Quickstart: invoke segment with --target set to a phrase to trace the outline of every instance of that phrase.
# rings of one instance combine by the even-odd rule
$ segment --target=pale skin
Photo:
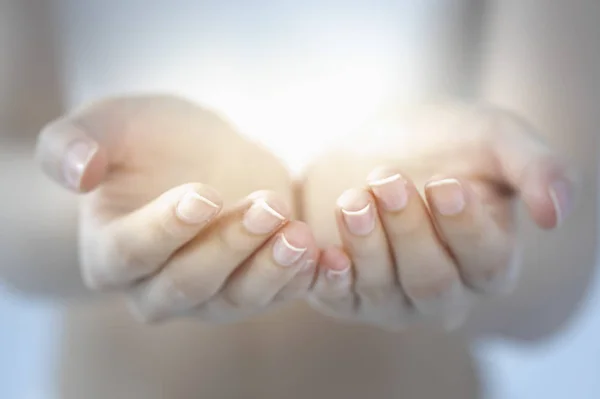
[[[562,160],[544,144],[527,124],[500,110],[462,106],[441,106],[407,112],[393,111],[393,119],[383,115],[371,129],[389,129],[388,141],[382,142],[394,157],[388,160],[379,156],[373,159],[387,164],[371,171],[364,187],[347,190],[338,198],[336,207],[327,203],[327,197],[343,178],[331,176],[332,172],[353,168],[347,177],[356,180],[365,162],[355,161],[346,166],[333,153],[310,167],[297,204],[268,191],[256,192],[225,207],[220,192],[205,182],[219,185],[228,192],[243,170],[229,165],[230,175],[223,175],[222,161],[241,139],[216,116],[183,100],[169,97],[136,97],[107,100],[48,125],[41,133],[37,157],[47,173],[69,189],[83,193],[80,214],[80,253],[82,279],[91,290],[121,290],[128,294],[134,314],[146,322],[191,315],[205,321],[238,321],[290,299],[309,298],[317,310],[350,321],[358,321],[388,329],[405,328],[418,320],[440,319],[446,327],[459,327],[479,296],[508,291],[514,282],[520,262],[515,253],[517,241],[513,201],[522,198],[539,227],[556,228],[570,214],[576,185]],[[320,232],[320,242],[330,240],[326,206],[334,214],[342,246],[319,248],[311,231]],[[415,133],[412,139],[393,139],[402,122]],[[205,169],[204,181],[184,183],[192,171]],[[309,223],[291,220],[291,209],[300,206]],[[411,159],[416,159],[424,166],[410,172]]]
[[[294,213],[290,204],[290,181],[284,169],[260,149],[242,139],[217,116],[181,99],[157,96],[108,100],[48,126],[40,136],[38,155],[47,172],[65,186],[77,192],[93,191],[81,199],[80,245],[81,271],[84,283],[94,291],[118,290],[129,294],[132,309],[138,318],[150,321],[176,316],[193,315],[208,321],[232,321],[241,319],[275,303],[301,296],[311,284],[319,253],[310,229],[303,222],[290,220]],[[259,174],[268,168],[271,174],[260,188],[287,188],[279,193],[271,190],[249,191],[257,182],[254,173]],[[232,165],[227,154],[238,154],[239,165]],[[242,170],[250,176],[242,181]]]
[[[231,326],[215,327],[215,320],[198,320],[195,313],[187,323],[179,313],[164,325],[149,327],[132,321],[115,294],[98,294],[102,301],[82,301],[92,292],[84,285],[76,258],[76,208],[91,197],[77,198],[39,175],[30,159],[31,145],[3,146],[2,184],[21,189],[3,192],[12,210],[4,216],[17,235],[3,229],[2,252],[6,257],[2,265],[2,279],[29,295],[67,299],[62,340],[61,361],[59,365],[61,398],[97,397],[196,398],[201,392],[207,397],[294,397],[373,397],[441,397],[456,398],[477,397],[477,374],[468,357],[465,343],[454,334],[437,335],[434,329],[420,329],[418,321],[404,332],[382,333],[381,328],[396,330],[398,325],[363,320],[363,308],[349,314],[339,311],[355,294],[350,290],[327,290],[336,307],[319,307],[329,318],[293,305],[239,322],[238,312],[221,312],[238,322]],[[584,295],[594,261],[597,151],[595,129],[599,122],[595,113],[585,112],[599,100],[590,79],[597,53],[589,50],[584,63],[590,67],[574,77],[576,91],[563,91],[564,69],[559,59],[541,57],[535,62],[522,57],[518,42],[529,50],[543,47],[549,36],[560,49],[559,40],[580,45],[583,36],[574,26],[596,27],[592,3],[584,11],[565,2],[548,7],[546,2],[503,2],[496,34],[506,38],[508,44],[492,46],[492,50],[511,63],[510,69],[500,62],[496,72],[486,77],[484,96],[543,123],[537,134],[526,129],[525,137],[540,135],[551,148],[578,160],[578,166],[590,175],[572,216],[550,234],[542,234],[529,215],[518,215],[520,243],[524,250],[518,287],[509,295],[478,295],[465,326],[468,330],[534,339],[561,331]],[[319,248],[328,252],[342,244],[336,221],[338,197],[347,189],[365,189],[379,211],[380,203],[366,177],[381,164],[411,181],[421,193],[427,181],[437,174],[462,181],[470,169],[452,170],[436,166],[443,157],[427,155],[428,162],[377,154],[380,148],[360,159],[352,148],[366,148],[372,136],[364,130],[353,142],[315,162],[304,177],[302,220],[307,222]],[[234,134],[226,134],[228,146],[220,146],[236,156],[208,158],[215,148],[205,150],[206,142],[184,147],[195,155],[183,165],[167,163],[177,177],[165,173],[164,180],[154,178],[163,165],[157,162],[146,187],[153,187],[131,203],[147,203],[176,187],[212,187],[223,200],[225,215],[255,190],[272,189],[288,205],[295,205],[289,175],[277,160]],[[407,141],[404,136],[388,135],[389,143],[402,144],[391,149],[404,154]],[[541,75],[543,84],[522,85],[517,76],[528,82],[530,69]],[[293,291],[315,302],[329,299],[316,293],[317,284],[312,292]],[[474,160],[449,150],[449,165]],[[553,224],[555,215],[546,202],[544,221]],[[348,244],[341,256],[357,265]],[[402,113],[392,117],[402,126],[407,122]],[[580,15],[589,15],[593,23],[583,24]],[[321,267],[336,266],[323,261],[332,257],[321,257]],[[357,327],[333,320],[357,321]],[[247,173],[248,165],[257,165],[253,174]],[[397,281],[393,281],[395,296],[400,292]],[[121,287],[121,292],[134,293],[131,287]],[[218,134],[210,142],[219,147]],[[390,216],[406,216],[406,209]],[[522,203],[520,195],[508,201]],[[450,265],[458,272],[463,263]],[[261,312],[269,306],[246,310]],[[388,270],[398,270],[390,261]],[[239,161],[243,152],[248,162]],[[281,229],[269,235],[273,240]],[[30,119],[30,108],[23,113]],[[521,15],[531,15],[521,22]]]
[[[366,135],[360,133],[343,148],[316,162],[306,178],[307,221],[324,220],[327,206],[335,207],[337,232],[330,229],[316,234],[318,238],[330,244],[341,244],[342,251],[335,245],[326,249],[322,257],[322,267],[313,301],[335,315],[352,320],[363,320],[389,328],[406,326],[414,317],[437,320],[451,329],[461,324],[471,308],[486,297],[510,293],[514,288],[523,260],[519,251],[519,228],[516,215],[516,201],[525,202],[530,218],[542,229],[558,228],[572,209],[577,182],[575,176],[561,157],[550,149],[532,127],[515,116],[497,109],[454,104],[404,111],[396,110],[382,117],[365,131],[384,131],[388,140],[380,142],[371,153],[360,154],[354,148],[364,148]],[[362,183],[333,200],[342,185],[356,185]],[[411,132],[410,136],[393,134],[394,130]],[[339,170],[349,171],[336,177]],[[326,278],[333,272],[337,279]]]

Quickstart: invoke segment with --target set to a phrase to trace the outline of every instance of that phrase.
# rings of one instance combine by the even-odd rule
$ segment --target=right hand
[[[145,321],[161,320],[175,316],[195,316],[208,321],[234,321],[256,313],[274,304],[305,295],[311,285],[319,252],[309,228],[302,222],[288,222],[294,211],[288,205],[291,200],[291,185],[288,173],[269,152],[245,140],[217,116],[183,100],[169,97],[134,97],[108,100],[51,123],[41,133],[38,144],[38,159],[47,174],[65,187],[82,194],[80,213],[80,256],[81,274],[86,285],[93,290],[118,290],[127,294],[135,314]]]

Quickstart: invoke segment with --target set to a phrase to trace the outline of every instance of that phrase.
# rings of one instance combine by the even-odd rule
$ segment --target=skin
[[[59,371],[61,395],[66,398],[128,396],[160,399],[167,393],[176,398],[197,397],[199,393],[235,397],[290,397],[290,391],[301,397],[316,393],[330,397],[367,397],[375,392],[384,397],[480,397],[476,369],[468,355],[466,341],[456,334],[439,334],[436,330],[413,327],[403,333],[386,333],[374,328],[337,323],[298,304],[228,327],[182,320],[151,329],[135,321],[118,296],[99,296],[103,301],[66,301]],[[575,10],[592,17],[595,13],[569,5],[548,7],[542,2],[503,2],[496,17],[492,53],[513,63],[509,70],[499,61],[489,71],[482,96],[534,118],[546,140],[577,161],[579,168],[590,172],[584,182],[582,195],[571,218],[555,234],[541,234],[528,217],[520,218],[526,239],[520,288],[500,301],[486,301],[471,316],[468,328],[534,340],[561,330],[583,296],[594,262],[595,227],[597,150],[595,143],[596,113],[589,112],[589,104],[597,104],[597,92],[591,84],[597,52],[586,52],[585,68],[572,78],[573,93],[551,85],[563,81],[565,64],[539,54],[538,69],[521,63],[519,47],[542,48],[550,33],[556,48],[580,48],[582,38],[595,36],[571,27],[598,26],[582,22]],[[26,177],[29,203],[7,191],[8,206],[26,206],[27,212],[9,212],[6,219],[18,234],[2,237],[2,253],[13,261],[2,263],[3,280],[31,295],[64,299],[90,297],[77,268],[75,247],[77,217],[73,212],[80,201],[42,177],[28,158],[31,146],[3,146],[3,184],[19,187],[21,178]],[[260,181],[251,179],[215,187],[226,203],[233,204],[271,180],[270,190],[291,197],[288,178],[277,162],[265,162]],[[369,188],[366,177],[374,167],[387,161],[383,158],[370,162],[329,195],[330,206],[322,212],[329,221],[313,233],[323,246],[338,244],[335,202],[346,188]],[[421,189],[431,176],[431,170],[419,177],[419,164],[413,163],[394,166]],[[29,244],[26,251],[13,251],[23,247],[14,239],[27,235]],[[209,177],[195,173],[189,181],[207,183]],[[542,72],[538,85],[526,72],[531,70]],[[172,188],[165,186],[148,197],[150,201]],[[251,150],[257,161],[265,158],[265,152]],[[225,194],[229,188],[234,194],[229,198]],[[264,367],[255,367],[258,358]]]
[[[198,159],[194,150],[188,155],[180,149],[201,148],[204,133],[228,139],[212,151],[233,151],[230,143],[241,140],[223,128],[222,120],[183,100],[162,97],[111,99],[50,124],[43,130],[38,144],[38,158],[48,174],[69,189],[81,193],[81,277],[90,290],[124,292],[135,318],[145,322],[196,320],[203,322],[191,328],[189,324],[169,323],[161,331],[128,328],[127,337],[120,336],[118,342],[151,347],[172,334],[193,340],[196,334],[208,334],[207,326],[254,319],[258,335],[253,339],[273,334],[272,327],[286,320],[295,337],[342,334],[344,324],[336,325],[333,319],[390,331],[406,330],[405,334],[382,336],[380,343],[395,346],[390,340],[410,340],[412,334],[432,334],[427,322],[440,323],[445,329],[458,328],[473,307],[486,307],[485,296],[506,293],[514,281],[517,266],[514,202],[522,198],[529,207],[530,217],[542,227],[552,229],[569,214],[576,184],[564,163],[518,118],[496,110],[460,106],[427,108],[421,111],[392,111],[392,122],[381,116],[376,122],[399,130],[399,121],[412,127],[409,129],[434,135],[418,134],[418,141],[398,140],[402,147],[385,147],[395,155],[392,159],[383,155],[381,149],[362,161],[341,152],[324,157],[310,168],[301,187],[300,203],[287,202],[275,192],[259,191],[227,205],[216,188],[219,183],[182,183],[179,176],[185,170],[211,170],[203,180],[211,181],[213,169],[192,164]],[[71,325],[80,327],[70,332],[72,339],[93,335],[94,325],[117,323],[131,326],[133,319],[121,308],[116,319],[109,301],[98,305],[91,319],[86,307],[71,314]],[[147,376],[137,381],[127,380],[127,388],[149,395],[151,375],[170,386],[169,374],[163,367],[194,369],[193,364],[210,364],[188,356],[189,368],[179,364],[177,347],[164,346],[164,363],[141,372]],[[346,191],[338,200],[334,194],[362,173],[360,168],[371,170],[364,186]],[[308,299],[315,309],[327,318],[316,318],[298,303],[275,312],[268,312],[295,299]],[[248,228],[247,217],[254,210],[264,212],[259,220],[269,218],[270,229]],[[347,345],[358,340],[371,343],[377,334],[371,328],[341,339]],[[108,379],[115,379],[115,355],[96,365]],[[73,396],[83,388],[73,381],[90,381],[83,375],[79,378],[70,375],[66,392]],[[104,386],[100,379],[91,391],[99,395],[114,394],[115,385]],[[451,203],[451,214],[447,213],[449,198],[458,190],[465,197],[460,209]],[[455,354],[446,359],[462,365],[456,372],[468,372],[469,360]],[[203,207],[200,216],[190,213],[189,194]],[[456,396],[473,397],[476,384],[467,384]],[[290,220],[294,203],[307,223]],[[177,384],[176,392],[194,392],[193,385]],[[288,263],[277,261],[282,249],[294,259]],[[120,368],[139,356],[128,350]],[[235,389],[247,392],[249,380],[242,378]],[[99,358],[92,347],[76,356]],[[264,156],[258,147],[249,147],[248,156]],[[174,132],[167,143],[159,132],[170,129]],[[215,354],[211,344],[195,356]],[[335,232],[342,239],[338,246],[326,232]],[[206,336],[208,343],[233,329]],[[235,324],[252,335],[253,324]],[[453,339],[429,336],[429,344]],[[502,326],[501,311],[490,316]],[[374,161],[390,165],[372,170]],[[219,385],[199,384],[223,392]],[[152,175],[146,184],[131,184]],[[404,200],[398,200],[400,186],[404,189]],[[80,153],[82,140],[91,143]],[[358,143],[370,135],[358,133]],[[447,126],[447,132],[429,127]],[[233,186],[222,184],[221,193]],[[168,158],[177,150],[177,161]],[[382,370],[382,377],[396,368]],[[448,389],[440,382],[434,389]],[[410,158],[397,157],[403,150]],[[116,338],[97,338],[102,343]],[[291,180],[286,183],[291,198]],[[391,359],[401,355],[394,349]],[[351,370],[340,369],[340,377]],[[355,384],[345,386],[355,392]]]
[[[336,225],[344,253],[328,253],[337,249],[326,247],[314,291],[312,285],[320,252],[308,226],[299,221],[288,223],[292,208],[272,191],[256,192],[226,208],[219,192],[207,183],[183,183],[194,170],[212,170],[203,180],[217,185],[242,168],[222,163],[233,140],[242,140],[216,116],[181,99],[164,97],[136,97],[107,100],[47,125],[39,137],[38,158],[48,175],[73,191],[85,193],[80,206],[80,241],[81,275],[86,286],[95,291],[118,290],[127,293],[135,315],[147,322],[178,316],[194,315],[205,321],[237,320],[267,308],[274,301],[306,296],[309,290],[318,311],[387,328],[401,328],[420,318],[441,318],[445,326],[458,326],[478,295],[507,291],[514,282],[520,262],[516,255],[515,200],[518,192],[538,226],[551,229],[563,222],[572,209],[575,183],[563,162],[520,119],[497,110],[462,106],[448,106],[408,112],[391,111],[392,117],[383,116],[365,131],[390,130],[383,143],[391,156],[387,166],[370,172],[367,188],[348,190],[337,200]],[[330,153],[309,169],[299,205],[314,231],[327,231],[328,194],[337,189],[330,171],[351,171],[351,179],[370,159],[358,160]],[[426,169],[413,168],[413,176],[445,175],[427,180],[424,198],[413,181],[399,169],[417,161]],[[393,132],[404,126],[415,135],[410,140]],[[382,161],[383,147],[371,159]]]
[[[298,297],[310,287],[319,252],[309,228],[300,221],[292,221],[291,182],[285,170],[274,158],[253,144],[242,139],[217,116],[183,100],[169,97],[133,97],[107,100],[48,125],[40,135],[37,157],[47,173],[68,189],[83,194],[80,203],[80,243],[81,273],[84,284],[91,290],[125,293],[136,316],[143,321],[156,321],[175,316],[193,316],[208,321],[236,321],[285,299]],[[261,187],[281,188],[281,194],[271,190],[253,191],[254,180],[242,179],[241,170],[251,176],[270,167],[275,168]],[[238,164],[224,161],[238,153]]]
[[[240,353],[235,348],[219,349],[218,341],[233,343],[245,336],[261,348],[261,357],[274,350],[298,359],[298,347],[290,342],[262,347],[257,339],[274,335],[273,327],[281,324],[293,340],[339,335],[340,348],[353,342],[374,340],[372,329],[359,330],[349,335],[324,311],[322,317],[295,301],[324,290],[315,287],[320,251],[311,228],[302,221],[289,221],[298,210],[299,202],[285,201],[285,192],[291,197],[292,185],[285,170],[254,145],[248,146],[216,116],[183,100],[167,97],[133,97],[107,100],[51,123],[42,131],[38,143],[37,158],[47,174],[68,189],[80,195],[80,274],[87,289],[97,293],[99,299],[92,304],[73,306],[68,318],[70,348],[79,348],[79,338],[103,344],[64,354],[63,370],[69,370],[63,392],[68,397],[84,390],[100,396],[118,394],[119,384],[107,384],[104,379],[114,380],[130,374],[134,367],[143,377],[127,378],[127,389],[144,396],[161,394],[149,381],[158,381],[181,397],[198,390],[195,385],[222,395],[224,385],[209,383],[206,369],[194,378],[190,373],[183,384],[166,370],[173,367],[190,372],[212,364],[201,359],[208,356],[232,357],[220,374],[228,376]],[[328,373],[327,381],[307,375],[322,389],[331,389],[337,395],[356,394],[356,384],[339,385],[339,380],[353,370],[340,367],[337,373]],[[243,363],[239,365],[240,380],[229,388],[240,394],[247,394],[260,378],[248,378],[251,368]],[[247,215],[258,208],[273,223],[271,230],[248,231]],[[251,194],[230,201],[232,189],[240,190],[239,175],[253,161],[259,163],[256,174],[250,173],[245,181]],[[131,360],[147,357],[133,352],[159,345],[161,362],[151,362],[152,367],[133,366]],[[274,191],[252,192],[253,185],[275,180],[282,175],[283,196]],[[88,371],[76,367],[80,356],[97,359],[94,367],[102,377],[90,381]],[[202,217],[189,217],[188,195],[201,196]],[[222,169],[215,168],[213,159],[229,159],[228,153],[244,154],[243,165],[221,164]],[[191,356],[178,356],[182,348],[193,346],[199,334],[205,337],[202,347]],[[382,378],[397,369],[386,367],[373,351],[367,364],[378,364]],[[289,265],[277,261],[277,253],[284,239],[287,253],[295,257]],[[458,354],[451,357],[468,376],[471,365],[469,359]],[[159,330],[135,327],[135,320],[163,324]],[[455,391],[458,395],[470,397],[476,384],[468,384]],[[363,386],[364,394],[372,390],[365,372],[356,382]],[[102,355],[104,345],[122,348],[108,357]],[[429,344],[439,342],[439,337],[426,329],[414,334],[429,334]],[[391,344],[399,338],[389,335],[378,342]],[[128,308],[124,306],[115,294],[126,294]],[[236,322],[232,329],[209,327]],[[127,329],[97,328],[101,326],[122,325]],[[402,354],[392,351],[389,360],[401,358]],[[205,146],[206,135],[212,137],[210,150]],[[388,328],[374,318],[369,324]],[[170,345],[164,343],[175,336],[180,337]],[[450,389],[443,382],[434,389]],[[163,131],[173,132],[165,142]],[[444,366],[440,365],[439,370],[428,373],[443,373]],[[275,312],[274,308],[284,304],[289,305]],[[409,379],[415,368],[403,376]],[[224,171],[232,171],[229,179]]]
[[[472,307],[487,306],[485,299],[512,292],[524,260],[518,250],[517,201],[523,201],[531,219],[542,229],[556,229],[572,210],[577,181],[575,175],[557,153],[551,150],[529,125],[513,115],[497,109],[452,104],[405,111],[399,108],[379,117],[373,126],[367,126],[339,150],[335,150],[313,164],[307,173],[305,189],[306,217],[317,233],[317,239],[325,249],[318,282],[312,300],[316,307],[340,318],[370,323],[392,329],[402,329],[421,319],[437,322],[448,328],[460,327]],[[385,140],[366,142],[373,136],[366,133],[385,131]],[[499,326],[505,323],[503,311],[492,314]],[[338,197],[343,187],[357,186]],[[410,137],[401,135],[403,131],[411,131]]]

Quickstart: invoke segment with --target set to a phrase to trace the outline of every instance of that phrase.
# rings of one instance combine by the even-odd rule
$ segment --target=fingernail
[[[297,262],[307,249],[306,247],[302,248],[292,245],[286,238],[284,234],[280,234],[274,245],[273,250],[273,258],[279,265],[284,266],[290,266]]]
[[[349,274],[350,270],[349,266],[343,269],[328,269],[326,272],[326,277],[331,280],[340,280],[346,278]]]
[[[431,198],[434,204],[432,204],[439,213],[446,216],[453,216],[459,214],[464,210],[466,203],[464,192],[462,187],[459,181],[455,179],[444,179],[437,181],[428,183],[426,189],[430,191]]]
[[[66,184],[72,188],[77,189],[80,187],[82,176],[88,164],[98,150],[98,146],[94,142],[85,140],[77,140],[69,145],[67,149],[63,166],[63,173]]]
[[[195,192],[187,192],[181,199],[177,206],[176,211],[178,217],[186,223],[195,224],[206,222],[216,215],[220,207],[220,206],[208,199]]]
[[[267,203],[263,197],[255,200],[248,210],[246,212],[243,219],[243,225],[250,233],[257,234],[266,234],[273,231],[285,221],[285,217],[283,216]]]
[[[359,236],[365,236],[371,233],[375,226],[375,215],[373,206],[369,194],[362,190],[351,189],[342,194],[338,200],[338,205],[341,209],[344,221],[349,231],[353,234]]]
[[[384,209],[388,211],[398,211],[404,209],[408,202],[408,194],[405,183],[400,174],[394,174],[386,176],[382,176],[382,172],[376,170],[368,177],[368,183],[376,197],[377,197],[382,204]]]
[[[571,191],[571,186],[566,180],[555,180],[549,187],[548,191],[554,207],[556,216],[556,227],[560,226],[571,212],[573,207],[573,201]]]

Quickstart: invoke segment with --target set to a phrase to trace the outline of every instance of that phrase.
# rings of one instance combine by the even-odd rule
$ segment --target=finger
[[[73,191],[80,192],[87,192],[92,190],[104,180],[111,166],[117,165],[123,161],[128,131],[127,127],[132,116],[144,105],[150,103],[156,99],[152,97],[125,97],[104,100],[81,109],[71,115],[59,119],[50,123],[43,128],[39,136],[36,151],[36,157],[46,174],[58,183]]]
[[[208,315],[211,320],[227,317],[252,314],[264,309],[271,304],[277,294],[299,273],[317,259],[318,249],[309,227],[303,222],[294,221],[289,223],[284,227],[264,246],[232,274],[219,294],[200,307],[200,314]]]
[[[516,276],[516,264],[514,257],[514,249],[515,225],[510,200],[492,195],[488,196],[488,200],[495,201],[486,207],[482,201],[483,193],[475,191],[471,184],[467,181],[451,178],[430,181],[424,188],[438,231],[456,259],[463,281],[470,287],[482,292],[501,292],[513,287]],[[492,217],[490,205],[496,214]],[[502,223],[495,221],[500,219]]]
[[[306,299],[315,281],[316,277],[317,267],[320,256],[320,252],[319,250],[314,260],[309,260],[285,287],[278,293],[274,299],[274,302],[278,303],[282,303],[297,299]]]
[[[217,220],[174,256],[159,273],[136,289],[132,296],[139,314],[145,320],[157,320],[172,314],[179,314],[195,307],[212,297],[219,291],[229,276],[276,232],[285,224],[290,212],[284,201],[275,193],[261,192],[259,196],[250,196],[231,212]]]
[[[489,116],[490,124],[490,148],[500,168],[503,177],[511,187],[520,193],[533,219],[540,227],[548,229],[559,226],[573,209],[575,192],[577,185],[573,171],[568,168],[565,162],[542,141],[530,125],[507,113],[496,112]]]
[[[95,289],[108,289],[122,287],[154,273],[172,256],[174,252],[194,237],[215,218],[222,208],[222,201],[218,193],[210,187],[199,183],[181,185],[170,190],[155,200],[132,213],[120,217],[103,226],[100,234],[88,234],[88,229],[96,229],[92,224],[84,224],[81,234],[93,249],[83,253],[86,257],[83,261],[83,277],[89,287]]]
[[[110,98],[100,101],[50,123],[43,128],[38,138],[36,157],[46,174],[60,184],[73,191],[86,192],[93,190],[108,176],[109,171],[131,161],[131,154],[135,152],[136,143],[139,139],[140,129],[135,129],[136,121],[155,118],[157,124],[163,124],[166,129],[173,129],[172,122],[156,114],[158,110],[176,120],[175,116],[181,116],[185,121],[197,114],[214,120],[219,119],[214,115],[202,111],[190,102],[171,96],[128,96],[130,97]],[[148,129],[143,127],[141,134]]]
[[[318,274],[314,285],[309,297],[310,302],[321,311],[333,317],[349,318],[354,316],[356,299],[352,288],[353,284],[352,267],[352,263],[349,257],[340,248],[332,247],[323,251],[319,260]]]
[[[50,124],[43,129],[39,136],[36,152],[36,158],[48,176],[58,183],[71,190],[85,192],[92,190],[103,180],[107,172],[109,164],[108,149],[91,136],[90,132],[73,120],[69,119],[61,119]]]
[[[353,263],[354,279],[354,289],[362,301],[370,303],[380,303],[393,291],[397,289],[397,281],[392,257],[390,253],[386,236],[378,216],[375,202],[370,193],[364,189],[351,189],[343,193],[337,201],[336,218],[343,246]]]
[[[422,313],[437,316],[455,314],[464,304],[464,295],[461,281],[453,260],[439,241],[427,209],[413,183],[396,170],[384,168],[378,168],[369,175],[369,183],[380,206],[380,215],[395,261],[400,283],[413,306]]]

